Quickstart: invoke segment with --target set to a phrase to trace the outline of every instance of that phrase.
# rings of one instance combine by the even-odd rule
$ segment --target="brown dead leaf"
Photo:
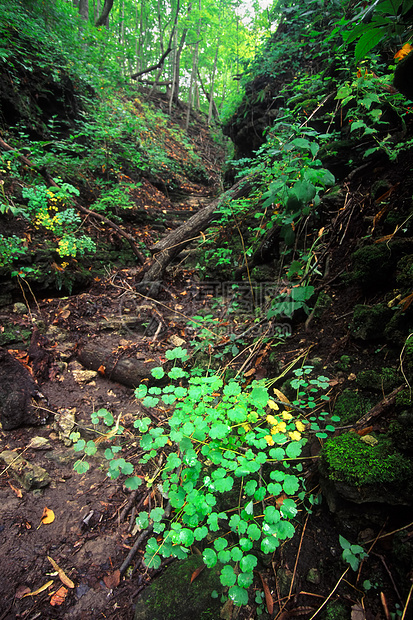
[[[259,571],[259,573],[263,587],[266,603],[268,613],[272,616],[273,612],[274,605],[273,598],[270,591],[267,583],[262,574]]]
[[[351,607],[351,620],[365,620],[366,616],[365,611],[362,606],[358,603],[357,603]]]
[[[46,556],[52,565],[55,571],[57,571],[59,578],[62,582],[62,583],[70,588],[74,588],[75,586],[73,582],[58,565],[50,556]]]
[[[45,524],[49,524],[53,522],[55,519],[55,515],[53,511],[54,510],[48,509],[50,508],[45,507],[41,518],[41,523]]]
[[[21,598],[23,598],[27,596],[34,596],[44,591],[50,587],[54,582],[53,580],[50,580],[42,586],[36,590],[31,592],[29,592],[23,595]]]
[[[120,570],[116,569],[113,573],[104,577],[103,580],[108,589],[112,590],[118,586],[120,582]]]
[[[256,370],[255,368],[251,368],[251,369],[243,374],[245,375],[243,376],[248,377],[252,375],[255,374]]]
[[[192,583],[199,575],[205,568],[207,566],[204,564],[202,564],[192,573],[190,583]]]
[[[276,506],[278,510],[279,510],[287,496],[286,494],[282,494],[277,498],[276,499]]]
[[[63,586],[61,586],[53,595],[50,600],[50,604],[53,606],[58,606],[62,604],[64,602],[68,592],[67,588]]]
[[[16,495],[18,498],[22,498],[22,491],[19,489],[13,486],[9,480],[8,483],[10,487]]]
[[[99,374],[103,375],[104,377],[105,373],[105,369],[106,370],[104,365],[100,365],[98,369]]]
[[[406,311],[408,307],[409,307],[413,300],[413,292],[406,297],[402,299],[399,303],[399,305],[402,305],[402,312]]]
[[[359,435],[362,436],[367,435],[372,432],[373,428],[374,427],[370,426],[359,430],[354,431]]]

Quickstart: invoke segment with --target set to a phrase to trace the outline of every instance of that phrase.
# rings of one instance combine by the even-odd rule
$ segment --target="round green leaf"
[[[236,606],[242,606],[248,604],[248,591],[245,589],[237,585],[236,587],[235,585],[229,589],[228,594],[229,598],[231,599]]]
[[[250,554],[246,554],[241,560],[240,563],[240,567],[242,572],[252,572],[256,566],[257,564],[257,559],[254,555]]]
[[[236,582],[237,577],[232,566],[228,565],[225,565],[221,571],[220,578],[222,585],[227,586],[233,586]]]

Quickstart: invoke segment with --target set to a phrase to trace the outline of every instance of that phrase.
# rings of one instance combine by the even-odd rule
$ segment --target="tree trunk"
[[[95,27],[99,27],[103,25],[109,26],[108,25],[108,18],[109,14],[112,9],[114,1],[115,0],[105,0],[102,12],[100,16],[96,21],[95,23]]]
[[[198,70],[198,66],[199,40],[201,28],[201,16],[198,22],[197,36],[193,55],[192,64],[192,69],[191,73],[189,89],[188,98],[188,103],[185,127],[188,131],[191,110],[193,102],[195,87],[194,87]],[[201,14],[201,0],[199,0],[198,5],[199,11]]]
[[[213,114],[217,115],[218,112],[214,100],[214,91],[215,77],[217,65],[220,43],[220,36],[218,36],[217,45],[215,54],[213,70],[212,72],[210,89],[209,100],[208,125],[212,124],[211,123],[212,117]]]
[[[210,95],[206,90],[205,86],[204,86],[202,78],[199,71],[198,72],[198,78],[200,82],[201,88],[207,101],[211,106],[211,102]],[[212,98],[212,112],[216,120],[219,121],[219,112],[214,100]]]
[[[199,211],[186,222],[172,232],[150,249],[154,256],[153,260],[149,268],[144,275],[142,282],[145,283],[157,282],[161,279],[166,268],[174,258],[176,256],[205,229],[211,224],[214,215],[222,203],[227,200],[233,200],[248,195],[252,187],[252,182],[255,177],[252,176],[242,180],[235,184],[232,188],[216,199],[209,205],[203,208]]]
[[[79,5],[79,12],[83,20],[87,22],[89,17],[89,7],[88,0],[80,0]]]

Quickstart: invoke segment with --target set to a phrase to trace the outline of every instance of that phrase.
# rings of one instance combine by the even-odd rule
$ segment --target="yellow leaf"
[[[267,403],[268,407],[273,410],[279,410],[279,406],[271,399],[269,399]]]
[[[299,441],[301,438],[301,434],[297,431],[293,431],[288,433],[290,438],[294,441]]]
[[[59,577],[63,584],[69,587],[70,588],[74,588],[75,586],[72,580],[68,577],[66,575],[64,572],[53,559],[49,556],[47,556],[48,559],[52,565],[55,571],[57,571]]]
[[[55,518],[54,512],[50,509],[46,507],[45,506],[41,519],[41,523],[45,524],[49,524],[53,522]]]
[[[288,403],[290,402],[288,398],[280,391],[277,389],[275,389],[273,390],[278,399],[282,401],[283,402]]]
[[[305,430],[305,426],[300,420],[296,420],[298,421],[295,421],[295,425],[297,430],[301,432],[303,432]]]
[[[44,591],[50,587],[54,582],[53,580],[50,580],[42,586],[35,591],[24,594],[21,598],[23,598],[27,596],[34,596]]]
[[[263,438],[266,440],[266,441],[268,445],[273,446],[274,444],[274,442],[271,435],[268,435]]]
[[[400,60],[407,56],[413,49],[409,42],[403,45],[403,46],[394,56],[394,58]]]
[[[286,411],[283,411],[282,414],[282,416],[284,420],[289,420],[293,418],[292,414]]]
[[[268,423],[269,424],[273,426],[277,424],[277,422],[276,418],[272,415],[268,414],[270,415],[267,415],[266,420]]]

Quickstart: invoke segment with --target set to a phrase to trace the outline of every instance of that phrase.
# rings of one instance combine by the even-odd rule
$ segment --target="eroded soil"
[[[192,272],[185,272],[161,293],[161,306],[142,299],[134,291],[135,275],[133,270],[122,270],[111,274],[83,293],[63,299],[47,298],[31,304],[30,313],[20,314],[6,310],[2,312],[3,323],[23,331],[34,322],[43,327],[47,338],[42,347],[47,354],[47,374],[39,383],[43,396],[36,410],[41,425],[1,432],[1,449],[14,450],[32,464],[41,466],[50,474],[52,481],[45,489],[24,490],[13,476],[11,469],[3,468],[0,477],[0,530],[2,569],[0,574],[1,620],[46,618],[95,619],[99,618],[130,619],[140,591],[156,576],[147,572],[142,562],[143,545],[131,561],[129,570],[119,572],[137,537],[133,530],[135,513],[163,501],[156,494],[149,496],[142,486],[133,497],[119,479],[111,480],[106,473],[104,427],[92,428],[90,414],[103,407],[111,411],[126,429],[127,458],[135,464],[135,473],[144,477],[147,473],[139,463],[141,452],[133,431],[133,420],[143,412],[132,387],[126,387],[105,376],[105,369],[88,375],[76,357],[84,344],[96,343],[97,350],[111,350],[119,358],[164,359],[165,350],[174,346],[178,337],[186,344],[189,339],[185,316],[193,316],[197,285]],[[356,611],[365,608],[368,618],[385,618],[381,591],[390,609],[402,604],[402,592],[406,579],[406,567],[395,553],[395,541],[401,549],[413,531],[407,509],[386,507],[340,506],[342,514],[331,515],[324,501],[309,514],[300,509],[296,536],[269,560],[264,557],[258,568],[276,602],[273,617],[281,608],[288,618],[311,617],[330,594],[334,604],[343,604],[345,617],[357,618]],[[290,339],[278,349],[281,368],[306,349],[323,361],[325,372],[338,384],[352,379],[335,371],[334,360],[347,348],[345,307],[343,298],[337,300],[321,322],[313,321],[305,328],[296,326]],[[79,456],[56,425],[56,417],[74,414],[76,431],[80,429],[82,436],[96,440],[99,450],[96,456],[88,458],[91,470],[80,476],[72,468]],[[340,559],[339,534],[375,548],[359,575],[350,570],[342,577],[347,566]],[[59,604],[52,606],[53,594],[63,585],[49,559],[53,559],[73,583]],[[318,483],[316,460],[317,446],[313,446],[313,457],[306,466],[307,488],[317,492]],[[239,618],[256,618],[258,612],[251,594],[250,605],[239,612]],[[27,343],[8,348],[24,363]],[[30,448],[32,438],[40,436],[48,440],[46,449]],[[41,524],[44,507],[54,510],[55,520],[49,524]],[[271,369],[264,355],[259,371],[267,376]],[[167,412],[157,411],[153,422],[160,424],[167,418]],[[360,585],[368,578],[373,587],[366,593]],[[251,592],[263,589],[258,574]],[[401,533],[382,536],[403,527]]]

